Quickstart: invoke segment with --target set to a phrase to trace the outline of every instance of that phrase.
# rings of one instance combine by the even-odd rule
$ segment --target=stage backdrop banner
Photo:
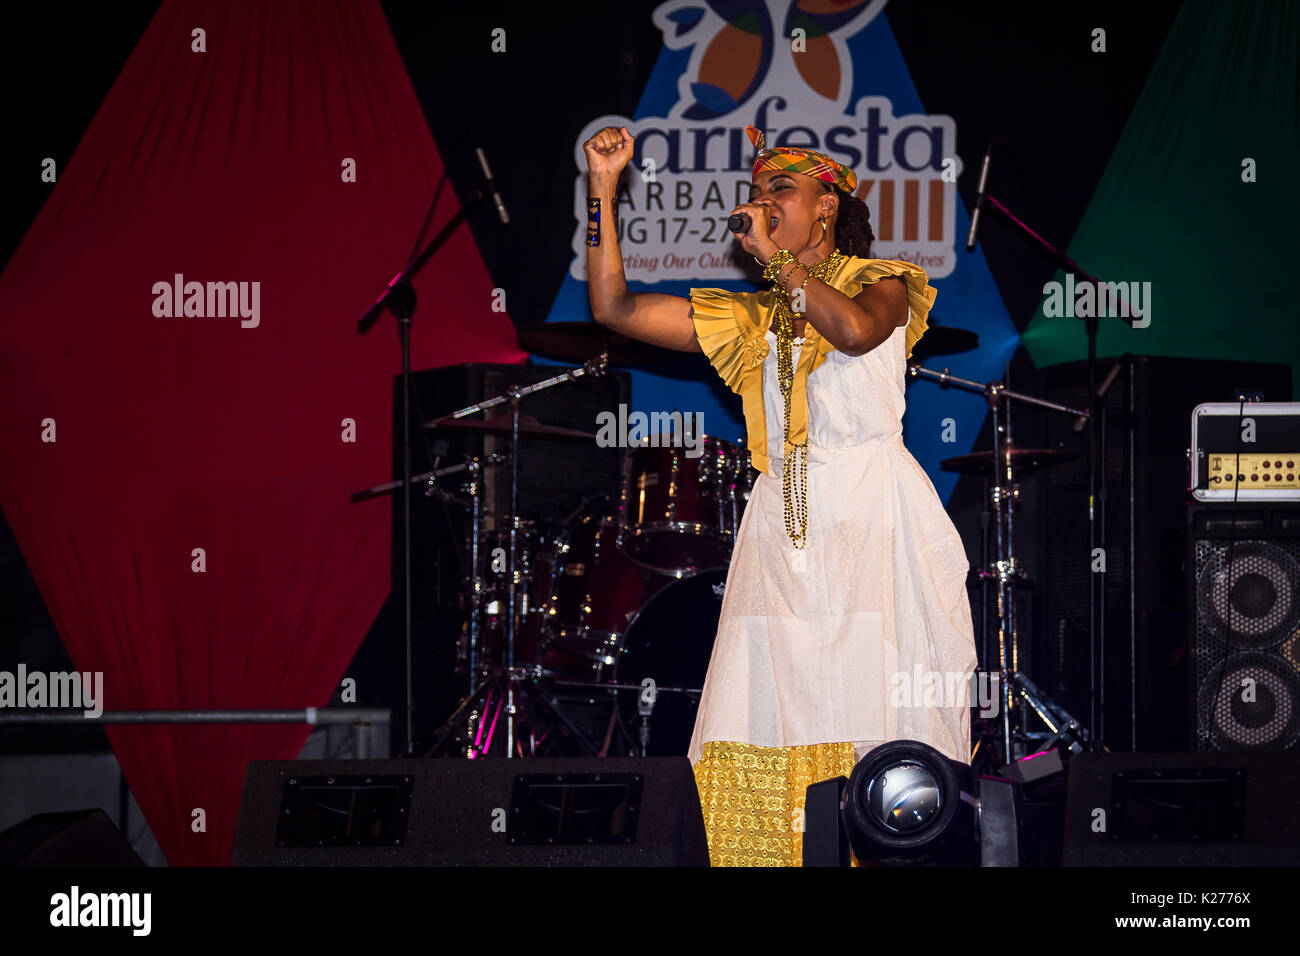
[[[394,320],[388,315],[363,339],[354,322],[409,257],[442,165],[377,0],[222,3],[167,1],[159,8],[0,280],[0,502],[76,668],[102,674],[106,709],[301,708],[326,704],[389,590],[388,501],[352,505],[348,493],[390,478],[392,376],[401,369]],[[226,864],[247,760],[293,758],[308,732],[306,725],[109,727],[118,761],[171,864]],[[415,284],[422,301],[413,332],[415,367],[523,359],[468,231],[461,230]],[[447,189],[434,229],[455,212]]]
[[[939,323],[971,329],[982,337],[979,350],[941,360],[955,374],[981,381],[999,378],[1018,341],[981,252],[965,252],[968,216],[957,195],[957,128],[951,117],[925,113],[885,17],[883,0],[859,0],[835,6],[786,0],[733,4],[672,0],[653,11],[653,22],[663,35],[663,48],[634,117],[594,117],[575,142],[573,261],[547,320],[590,318],[585,279],[586,165],[581,143],[604,126],[626,126],[636,139],[635,155],[625,176],[619,211],[620,242],[630,289],[686,295],[693,286],[752,291],[755,269],[724,225],[730,210],[747,199],[754,150],[743,132],[747,123],[765,129],[768,145],[818,148],[857,172],[858,194],[872,211],[874,258],[909,260],[925,269],[938,293],[932,318]],[[945,500],[957,477],[938,470],[940,459],[970,451],[988,409],[983,397],[918,382],[909,387],[905,440]],[[738,402],[719,397],[714,386],[635,371],[633,393],[635,408],[645,412],[677,410],[704,413],[705,432],[734,440],[742,433]]]
[[[1057,273],[1044,289],[1044,302],[1023,335],[1034,362],[1042,366],[1086,357],[1085,315],[1098,315],[1097,355],[1147,354],[1292,363],[1294,397],[1300,398],[1300,332],[1294,283],[1300,203],[1297,167],[1300,154],[1300,4],[1247,0],[1228,4],[1193,0],[1183,4],[1069,248],[1070,258],[1109,287],[1100,292]],[[1143,313],[1132,328],[1123,318],[1115,292]]]

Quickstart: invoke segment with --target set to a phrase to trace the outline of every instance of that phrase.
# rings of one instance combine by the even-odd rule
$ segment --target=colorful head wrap
[[[855,173],[821,153],[809,149],[790,147],[766,148],[764,131],[749,124],[746,128],[747,136],[758,151],[754,161],[753,172],[755,178],[760,171],[773,170],[786,170],[814,178],[838,187],[852,195],[857,183]]]

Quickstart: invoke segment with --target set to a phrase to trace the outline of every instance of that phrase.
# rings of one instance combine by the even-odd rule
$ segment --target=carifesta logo
[[[724,225],[730,210],[747,199],[753,149],[743,131],[748,123],[763,129],[769,145],[815,148],[856,171],[858,196],[869,205],[876,239],[871,255],[919,264],[933,279],[949,275],[956,265],[956,179],[962,168],[956,153],[956,125],[949,116],[926,114],[896,116],[889,98],[867,95],[850,104],[855,69],[870,71],[870,63],[854,64],[847,42],[883,10],[883,0],[870,0],[838,6],[834,13],[806,12],[802,7],[827,7],[809,0],[674,0],[657,8],[653,16],[668,49],[691,51],[686,69],[678,79],[678,98],[669,116],[634,120],[616,115],[599,116],[583,129],[574,144],[575,176],[572,277],[585,282],[586,180],[582,142],[606,126],[628,127],[637,144],[620,196],[617,226],[627,277],[635,282],[738,280],[747,276],[744,254]]]

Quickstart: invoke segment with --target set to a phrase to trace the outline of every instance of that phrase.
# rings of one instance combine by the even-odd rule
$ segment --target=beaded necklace
[[[797,317],[805,314],[792,312],[789,294],[777,274],[783,266],[797,260],[787,252],[786,256],[773,255],[764,276],[772,279],[775,304],[772,327],[777,341],[777,379],[784,406],[784,448],[791,448],[790,459],[785,462],[782,478],[786,532],[795,548],[803,551],[807,543],[807,463],[808,443],[807,436],[798,446],[790,446],[790,420],[794,377],[793,356],[794,324]],[[826,282],[847,258],[836,248],[827,258],[813,265],[799,264],[809,276]]]

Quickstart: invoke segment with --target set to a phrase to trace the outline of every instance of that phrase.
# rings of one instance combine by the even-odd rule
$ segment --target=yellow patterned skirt
[[[852,742],[778,748],[757,747],[738,742],[707,742],[693,769],[702,806],[712,866],[802,866],[803,806],[808,785],[851,772],[856,761]]]

